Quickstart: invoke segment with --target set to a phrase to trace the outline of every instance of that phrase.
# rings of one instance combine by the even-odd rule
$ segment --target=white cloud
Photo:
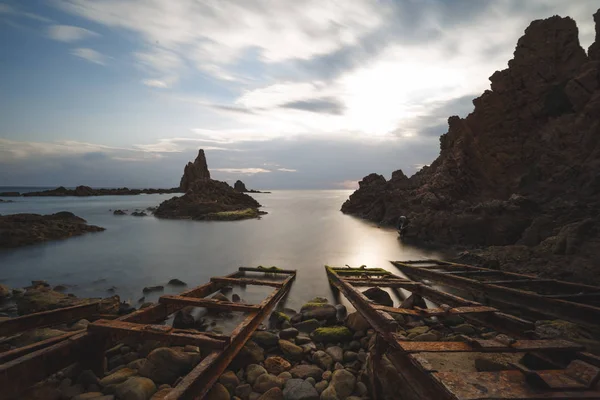
[[[277,171],[286,172],[297,172],[297,170],[295,169],[282,168],[278,168]]]
[[[169,88],[170,86],[167,82],[155,79],[145,79],[147,80],[143,80],[142,83],[147,86],[159,88]]]
[[[25,12],[10,5],[4,3],[0,3],[0,14],[13,15],[13,16],[29,18],[37,21],[50,23],[53,22],[51,19],[44,17],[34,13]]]
[[[108,57],[95,50],[88,48],[76,48],[71,50],[71,54],[78,57],[86,60],[93,63],[101,65],[106,65]]]
[[[69,42],[73,42],[81,40],[92,37],[99,36],[97,33],[86,29],[74,26],[64,25],[53,25],[48,28],[48,33],[49,37],[53,39],[58,41]]]
[[[262,173],[270,173],[271,171],[266,169],[260,168],[212,168],[211,171],[216,171],[226,173],[237,174],[252,175]]]

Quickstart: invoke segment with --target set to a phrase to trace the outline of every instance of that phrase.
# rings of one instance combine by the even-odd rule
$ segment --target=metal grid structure
[[[0,399],[16,399],[26,389],[61,369],[77,362],[99,374],[103,374],[105,351],[116,341],[130,336],[140,340],[156,340],[166,344],[181,345],[192,344],[211,351],[194,369],[181,380],[165,398],[169,400],[182,399],[202,399],[260,324],[273,310],[276,305],[288,292],[296,275],[296,271],[271,268],[240,268],[238,271],[224,277],[211,278],[209,283],[189,290],[177,296],[168,295],[162,296],[157,304],[113,320],[100,319],[90,324],[86,332],[77,332],[49,345],[21,355],[0,365]],[[193,330],[176,329],[166,325],[156,325],[178,310],[189,305],[227,311],[242,311],[248,314],[229,336],[203,333]],[[205,298],[227,285],[257,285],[275,288],[260,304],[252,305],[215,300]],[[247,273],[278,274],[286,277],[280,281],[248,278]]]
[[[550,279],[539,278],[535,276],[501,271],[497,270],[435,260],[419,260],[417,261],[395,261],[391,263],[403,273],[413,279],[426,279],[444,285],[467,291],[483,298],[493,304],[505,304],[518,308],[523,308],[534,312],[584,325],[597,327],[600,320],[600,287],[573,283]]]
[[[399,373],[397,382],[398,398],[405,400],[429,399],[446,400],[520,399],[524,400],[541,399],[567,400],[576,399],[600,399],[600,391],[597,386],[600,375],[600,358],[581,352],[583,346],[564,340],[529,340],[523,337],[524,328],[530,323],[497,310],[432,288],[380,270],[325,267],[329,281],[333,288],[343,294],[377,333],[376,343],[371,352],[372,371],[380,370],[382,357],[385,353]],[[398,324],[389,313],[397,313],[414,317],[427,317],[445,315],[460,315],[466,319],[479,322],[501,332],[512,333],[512,337],[500,334],[494,340],[483,340],[464,337],[462,342],[423,342],[411,341],[398,333]],[[406,309],[375,305],[355,287],[387,287],[407,290],[415,296],[420,296],[440,305],[435,309],[414,308]],[[467,363],[477,355],[505,358],[511,358],[510,368],[480,373]],[[457,357],[468,362],[449,369],[434,360],[450,360]],[[373,396],[377,398],[377,383],[375,377],[371,377]]]

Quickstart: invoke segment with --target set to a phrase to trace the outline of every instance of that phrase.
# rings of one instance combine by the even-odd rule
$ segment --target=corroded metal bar
[[[216,278],[211,278],[211,282],[234,285],[249,285],[266,286],[270,286],[274,287],[279,288],[283,286],[282,282],[263,280],[243,278],[230,278],[214,277]]]
[[[208,362],[206,359],[197,366],[187,375],[181,381],[163,400],[190,399],[202,399],[247,341],[260,324],[272,311],[276,305],[285,295],[289,290],[295,278],[295,273],[284,280],[282,286],[277,288],[266,298],[260,304],[260,309],[249,314],[246,318],[231,334],[231,344],[220,352],[210,354]]]
[[[486,306],[473,306],[457,307],[448,309],[438,308],[432,308],[420,310],[400,308],[378,305],[373,305],[373,308],[391,313],[394,313],[422,317],[442,316],[449,315],[461,315],[468,314],[489,313],[499,311],[495,308]]]
[[[179,333],[170,326],[166,325],[145,325],[120,321],[98,320],[88,326],[88,331],[92,333],[97,333],[107,335],[114,341],[120,340],[126,337],[134,337],[141,341],[148,340],[155,340],[165,344],[176,345],[194,345],[200,347],[205,347],[215,349],[223,348],[228,343],[204,335],[201,333],[194,334],[186,333]]]
[[[0,365],[7,362],[18,358],[35,351],[46,348],[62,341],[68,338],[82,333],[82,330],[77,330],[79,331],[68,332],[62,335],[54,337],[25,346],[21,347],[1,353],[0,354]]]
[[[459,276],[455,276],[413,266],[399,262],[392,262],[405,274],[432,280],[446,285],[479,293],[492,300],[497,300],[524,309],[528,309],[546,315],[566,320],[585,325],[597,326],[600,319],[600,308],[591,305],[550,298],[532,292],[491,284]],[[594,288],[597,293],[600,288]]]
[[[241,267],[240,266],[239,271],[246,272],[255,272],[264,273],[285,274],[295,274],[296,270],[273,269],[267,268],[257,268],[245,267]]]
[[[100,301],[96,301],[91,303],[77,305],[58,309],[30,314],[0,321],[0,336],[8,336],[17,333],[21,333],[27,330],[35,328],[41,328],[77,320],[84,318],[89,317],[98,312]]]
[[[423,353],[436,352],[518,352],[541,351],[559,351],[576,352],[584,349],[584,346],[563,340],[518,340],[510,346],[493,340],[476,340],[473,344],[464,342],[425,342],[398,340],[397,342],[400,349],[413,353],[419,352]]]
[[[260,306],[255,305],[222,301],[211,299],[196,298],[173,295],[164,295],[159,298],[159,303],[172,304],[183,306],[203,307],[213,309],[225,311],[236,311],[249,312],[257,310]]]

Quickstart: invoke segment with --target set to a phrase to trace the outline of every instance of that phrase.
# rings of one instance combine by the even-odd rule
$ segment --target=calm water
[[[211,222],[160,220],[153,217],[114,216],[108,209],[126,209],[130,211],[157,205],[173,195],[112,196],[86,198],[66,197],[13,198],[16,203],[0,203],[0,215],[25,212],[46,214],[66,210],[86,219],[90,223],[104,227],[107,231],[23,248],[0,251],[0,281],[12,287],[24,287],[33,279],[44,279],[53,284],[73,285],[69,291],[79,296],[107,296],[107,288],[115,286],[121,298],[136,304],[145,286],[164,284],[171,278],[180,278],[192,286],[204,283],[212,276],[221,276],[233,272],[240,266],[275,265],[282,268],[298,270],[298,276],[285,306],[298,308],[302,301],[317,295],[332,297],[323,266],[327,264],[335,266],[357,266],[382,267],[398,273],[387,260],[426,258],[439,256],[434,252],[404,245],[397,239],[397,233],[343,214],[338,210],[351,191],[275,191],[270,194],[252,194],[269,214],[260,219],[232,222]],[[264,294],[263,288],[250,288],[241,295],[248,301],[259,301]],[[155,300],[160,294],[146,296],[147,301]]]

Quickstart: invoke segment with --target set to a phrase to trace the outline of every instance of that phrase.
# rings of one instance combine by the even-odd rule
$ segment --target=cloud
[[[0,14],[10,15],[18,17],[22,17],[35,20],[40,22],[44,22],[49,23],[53,22],[52,19],[47,18],[37,14],[23,11],[17,8],[5,3],[0,3]]]
[[[147,79],[142,81],[143,84],[150,87],[163,88],[167,88],[171,86],[167,83],[167,82],[155,79]]]
[[[48,36],[53,39],[58,41],[69,42],[73,42],[85,39],[87,38],[99,36],[97,33],[86,29],[74,26],[64,25],[53,25],[48,28]]]
[[[294,109],[319,113],[341,115],[345,108],[343,104],[338,100],[334,98],[319,98],[321,99],[303,100],[299,100],[286,103],[283,104],[279,107]]]
[[[286,172],[297,172],[297,170],[296,169],[282,168],[277,168],[277,171]]]
[[[88,48],[76,48],[71,50],[71,54],[75,56],[83,59],[92,63],[102,65],[106,65],[108,57],[95,50]]]
[[[231,174],[235,174],[252,175],[262,173],[270,173],[271,171],[266,169],[260,168],[215,168],[210,170]]]

